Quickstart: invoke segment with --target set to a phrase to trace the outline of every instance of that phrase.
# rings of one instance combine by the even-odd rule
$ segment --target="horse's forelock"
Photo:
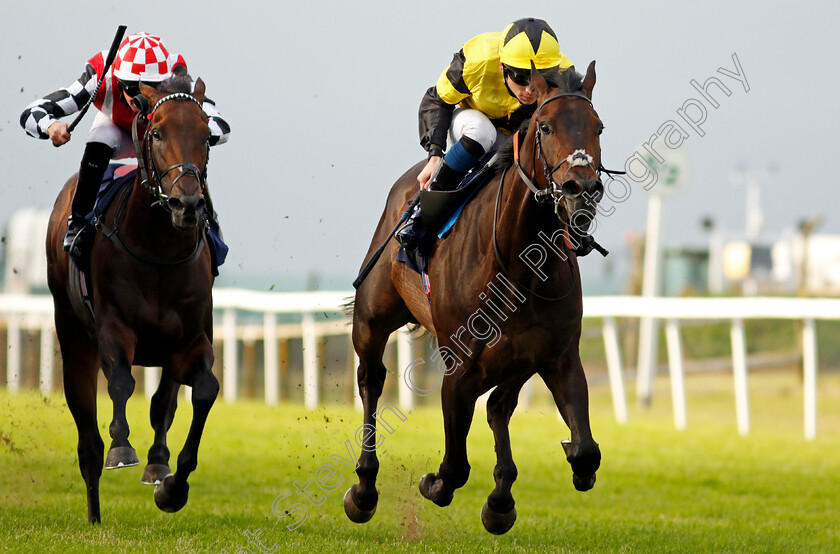
[[[185,73],[174,73],[162,82],[158,88],[159,91],[165,93],[192,93],[192,77]]]
[[[583,76],[574,69],[574,65],[564,71],[549,75],[546,79],[551,87],[559,89],[557,92],[577,92],[582,88],[583,80]]]

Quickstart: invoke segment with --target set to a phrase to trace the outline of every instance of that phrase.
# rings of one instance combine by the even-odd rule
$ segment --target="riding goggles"
[[[140,95],[140,86],[139,88],[140,81],[127,81],[118,79],[118,83],[121,90],[127,94],[131,98]],[[144,82],[143,84],[157,88],[158,83],[150,83]]]
[[[512,82],[520,86],[529,86],[531,82],[530,70],[526,73],[517,71],[507,66],[504,66],[504,72],[506,76],[510,78]]]

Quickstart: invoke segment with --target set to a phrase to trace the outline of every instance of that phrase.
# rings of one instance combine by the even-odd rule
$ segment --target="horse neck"
[[[552,291],[562,294],[577,280],[577,258],[565,242],[565,226],[555,214],[553,201],[541,203],[534,198],[534,194],[521,178],[513,165],[504,177],[503,189],[496,226],[496,236],[501,262],[520,283],[547,296],[552,296]],[[543,187],[532,173],[533,144],[530,149],[523,150],[521,160],[526,160],[523,170],[537,186]],[[544,257],[543,263],[536,268],[539,257]],[[538,161],[536,171],[540,171]]]
[[[155,200],[151,192],[141,184],[141,178],[138,173],[128,199],[124,214],[118,223],[120,227],[120,233],[132,247],[145,254],[160,258],[175,258],[187,256],[195,247],[197,238],[196,230],[178,230],[172,226],[170,213],[160,206],[152,206]]]

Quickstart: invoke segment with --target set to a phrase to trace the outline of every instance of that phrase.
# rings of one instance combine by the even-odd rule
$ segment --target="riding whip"
[[[102,75],[88,101],[68,127],[68,132],[72,132],[85,114],[96,97],[101,86],[115,58],[127,26],[121,25],[118,28],[106,59]]]
[[[362,269],[353,284],[353,288],[357,289],[365,279],[381,256],[385,248],[401,225],[408,219],[420,198],[419,192],[415,197],[410,200],[406,210],[401,217],[386,239],[374,253]]]

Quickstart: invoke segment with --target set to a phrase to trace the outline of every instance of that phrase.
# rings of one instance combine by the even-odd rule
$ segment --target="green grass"
[[[440,410],[431,406],[409,413],[380,447],[380,503],[374,519],[366,525],[351,524],[342,511],[342,495],[355,476],[349,468],[338,466],[345,481],[321,506],[309,506],[308,520],[293,532],[270,511],[273,499],[288,489],[294,495],[281,503],[285,508],[295,499],[293,482],[311,480],[317,468],[330,461],[330,454],[345,455],[344,443],[362,422],[354,410],[330,406],[310,413],[299,406],[267,407],[257,403],[217,404],[211,412],[187,506],[177,514],[163,514],[153,505],[152,488],[139,484],[142,466],[105,472],[101,484],[103,525],[87,525],[83,486],[75,455],[76,432],[63,398],[0,392],[0,549],[30,552],[235,552],[248,543],[243,531],[262,531],[261,541],[281,552],[419,551],[690,552],[820,552],[840,549],[840,375],[820,375],[818,438],[812,442],[803,440],[801,385],[794,372],[750,375],[752,435],[737,435],[731,375],[694,375],[687,377],[689,430],[674,430],[667,380],[657,381],[654,407],[643,410],[631,402],[631,421],[626,427],[614,423],[608,389],[599,385],[591,390],[593,431],[604,456],[595,489],[586,493],[575,492],[560,443],[569,433],[539,388],[530,411],[514,415],[511,432],[519,477],[513,489],[519,516],[514,529],[500,538],[484,532],[478,513],[492,488],[493,444],[481,409],[477,411],[469,441],[472,477],[448,508],[438,508],[419,496],[416,483],[422,474],[436,469],[442,456],[443,438]],[[130,437],[142,460],[151,441],[147,402],[139,396],[129,402]],[[183,400],[169,439],[174,457],[183,442],[191,409]],[[100,429],[106,439],[110,415],[109,400],[100,397]]]

